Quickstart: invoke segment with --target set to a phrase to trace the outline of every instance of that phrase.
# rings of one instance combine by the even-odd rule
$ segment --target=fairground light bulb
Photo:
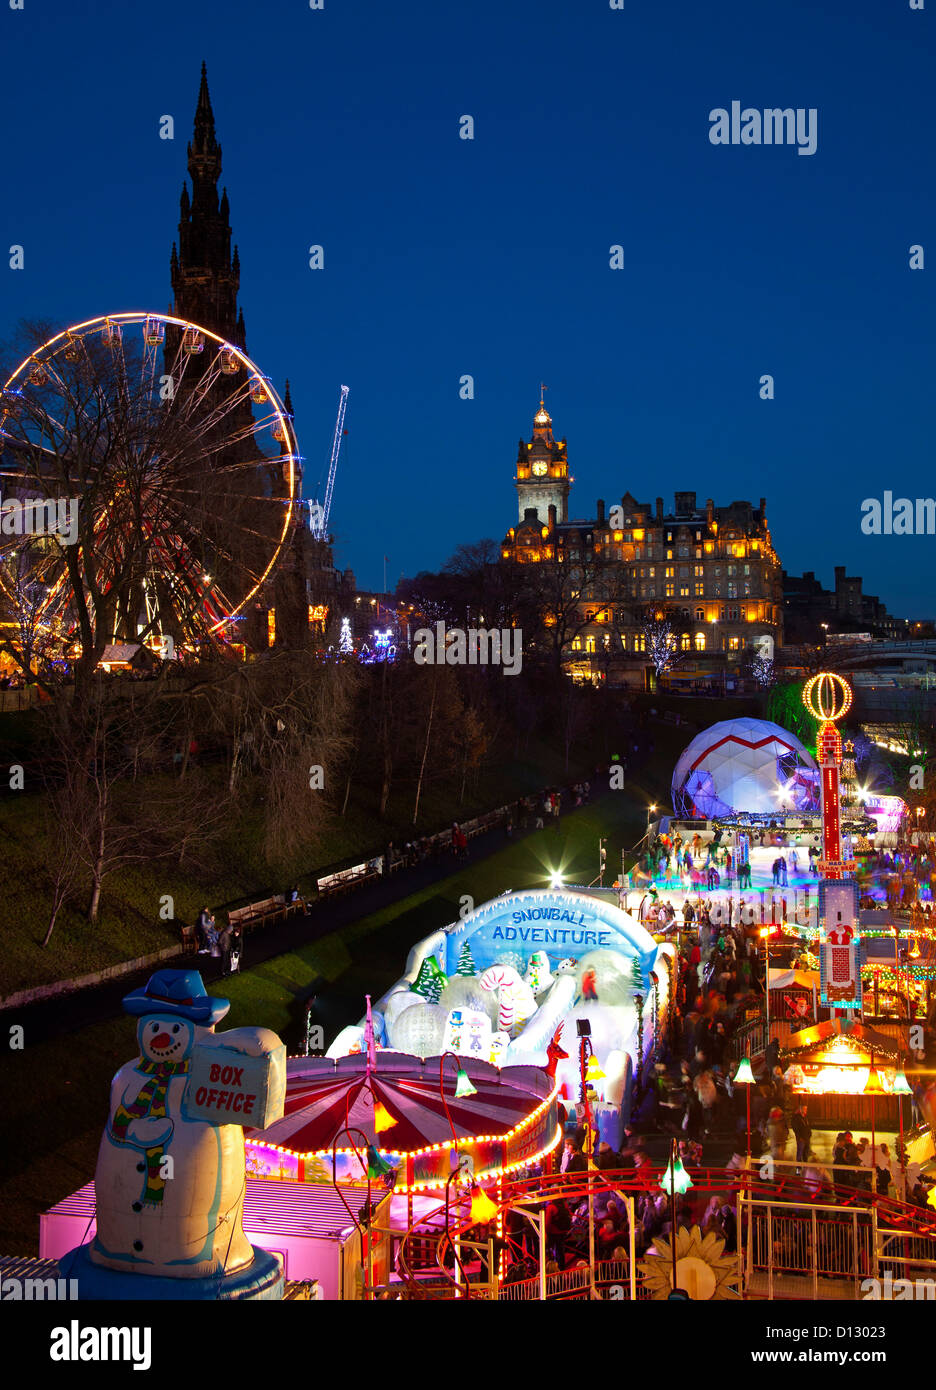
[[[659,1183],[660,1188],[667,1194],[674,1192],[681,1195],[694,1186],[691,1179],[684,1169],[681,1158],[677,1155],[675,1159],[671,1159]]]
[[[377,1133],[382,1133],[395,1126],[398,1122],[387,1110],[381,1101],[377,1101],[374,1106],[374,1126]]]
[[[498,1216],[498,1209],[481,1187],[476,1184],[471,1188],[471,1209],[470,1214],[472,1222],[478,1224],[487,1224]]]
[[[750,1084],[755,1084],[755,1079],[749,1058],[743,1057],[740,1062],[733,1080],[735,1083]]]
[[[586,1082],[592,1082],[605,1079],[606,1075],[602,1069],[595,1054],[591,1054],[588,1060],[585,1076]]]
[[[455,1091],[455,1096],[460,1098],[476,1094],[477,1092],[466,1072],[463,1067],[459,1066],[457,1076]]]

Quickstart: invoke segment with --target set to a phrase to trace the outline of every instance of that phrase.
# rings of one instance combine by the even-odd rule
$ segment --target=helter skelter
[[[90,642],[142,642],[169,651],[241,640],[238,627],[276,566],[298,513],[302,469],[291,418],[269,381],[240,348],[190,321],[154,313],[130,312],[95,318],[65,329],[32,351],[13,372],[0,395],[0,446],[3,452],[2,486],[6,498],[78,498],[77,539],[70,546],[57,534],[4,534],[0,516],[0,590],[14,626],[30,622],[43,634],[45,650],[73,654]]]

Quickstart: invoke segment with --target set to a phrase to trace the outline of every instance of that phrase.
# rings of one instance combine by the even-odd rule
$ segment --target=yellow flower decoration
[[[711,1232],[703,1236],[700,1228],[695,1226],[690,1230],[680,1226],[676,1239],[676,1270],[677,1286],[687,1292],[692,1300],[699,1301],[736,1299],[740,1297],[735,1286],[738,1275],[737,1256],[724,1254],[725,1240]],[[672,1289],[672,1247],[669,1240],[658,1236],[654,1241],[655,1254],[647,1256],[637,1265],[654,1300],[666,1300]]]

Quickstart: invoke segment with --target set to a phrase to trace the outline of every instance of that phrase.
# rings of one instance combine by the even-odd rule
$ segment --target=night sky
[[[122,0],[26,0],[23,11],[0,10],[4,147],[2,246],[24,245],[25,271],[10,271],[3,256],[2,338],[24,317],[65,324],[112,311],[169,307],[169,263],[202,60],[206,61],[241,274],[249,353],[280,388],[289,375],[309,493],[326,463],[341,382],[351,386],[348,439],[331,514],[339,564],[354,568],[360,587],[380,587],[385,553],[389,579],[440,565],[459,543],[502,534],[517,518],[512,476],[518,437],[530,438],[540,379],[575,477],[569,514],[593,516],[597,496],[612,502],[628,489],[644,500],[690,488],[721,503],[765,495],[775,543],[787,570],[814,569],[827,585],[841,562],[900,616],[933,616],[932,537],[863,537],[858,524],[865,497],[933,495],[934,303],[934,13],[897,0],[790,0],[701,4],[696,0],[627,0],[618,12],[604,0],[475,0],[470,4],[327,0],[321,12],[301,0],[191,0],[185,5]],[[711,145],[709,110],[741,106],[818,108],[818,152],[802,157],[794,147]],[[921,243],[930,262],[922,272],[908,269],[909,246]],[[325,271],[307,268],[311,243],[325,246]],[[761,374],[775,376],[776,400],[758,399]],[[175,140],[158,139],[161,115],[175,116]],[[475,140],[459,140],[459,116],[474,116]],[[459,378],[474,376],[475,400],[459,400]],[[623,245],[626,269],[609,269],[611,245]]]

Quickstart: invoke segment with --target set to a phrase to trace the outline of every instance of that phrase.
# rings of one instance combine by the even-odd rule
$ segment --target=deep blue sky
[[[503,533],[517,515],[512,479],[517,439],[530,436],[540,378],[575,475],[571,515],[593,515],[594,500],[695,490],[720,502],[766,495],[775,542],[787,570],[815,569],[827,585],[841,562],[900,616],[933,615],[932,538],[866,538],[859,531],[861,499],[882,494],[933,495],[934,348],[934,5],[919,13],[900,0],[787,0],[702,4],[697,0],[628,0],[622,12],[599,0],[472,0],[471,4],[327,0],[319,13],[300,0],[95,1],[27,0],[24,12],[0,9],[3,147],[2,247],[23,243],[27,269],[2,274],[1,338],[24,316],[66,323],[114,310],[169,306],[168,266],[202,57],[206,62],[238,246],[249,352],[279,385],[289,375],[310,491],[327,456],[340,382],[351,385],[348,443],[332,512],[339,564],[353,566],[360,586],[380,586],[385,552],[389,579],[441,564],[457,543]],[[818,151],[710,145],[708,112],[735,99],[750,107],[818,107]],[[922,273],[907,269],[909,245],[922,242],[931,261]],[[309,244],[325,245],[326,270],[308,270]],[[608,269],[610,244],[624,244],[628,269]],[[758,400],[758,377],[776,376],[776,400]],[[476,140],[458,139],[458,116],[475,116]],[[475,376],[476,400],[459,400],[460,374]],[[175,116],[176,140],[158,139],[159,116]]]

